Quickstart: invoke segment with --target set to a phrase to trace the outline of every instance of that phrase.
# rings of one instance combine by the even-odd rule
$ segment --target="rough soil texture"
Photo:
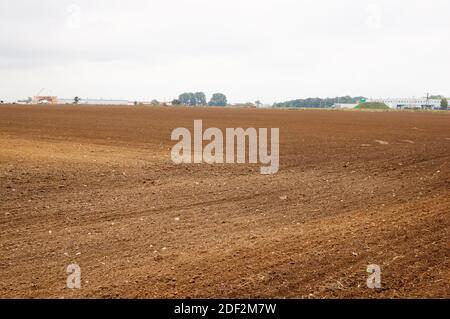
[[[450,114],[429,112],[367,112],[231,109],[69,106],[17,106],[0,106],[0,297],[91,298],[170,298],[195,297],[315,298],[450,297]],[[170,160],[171,132],[176,127],[192,128],[194,119],[202,119],[205,127],[280,127],[280,172],[272,176],[259,175],[259,165],[174,165]],[[78,291],[66,288],[67,266],[74,263],[81,266],[82,287]],[[366,286],[368,264],[379,264],[382,269],[382,289],[372,290]]]

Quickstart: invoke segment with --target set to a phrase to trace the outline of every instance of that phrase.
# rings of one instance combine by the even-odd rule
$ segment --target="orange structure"
[[[35,96],[33,99],[33,103],[36,104],[57,104],[58,102],[58,97],[56,96]]]

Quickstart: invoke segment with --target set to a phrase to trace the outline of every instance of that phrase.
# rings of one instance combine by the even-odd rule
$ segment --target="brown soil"
[[[6,106],[0,106],[0,297],[47,297],[51,298],[96,297],[156,298],[217,297],[357,298],[362,297],[450,297],[450,114],[426,112],[369,112],[121,107],[67,106]],[[192,128],[194,119],[202,119],[205,127],[280,127],[280,172],[272,176],[259,175],[259,165],[173,165],[170,159],[170,132],[177,127]],[[82,287],[78,291],[66,288],[66,266],[79,263],[82,273]],[[379,264],[382,269],[382,290],[370,290],[366,285],[368,264]]]

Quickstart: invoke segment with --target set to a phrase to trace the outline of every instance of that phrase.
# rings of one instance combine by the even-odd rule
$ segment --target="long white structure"
[[[420,108],[418,109],[427,108],[440,109],[441,99],[413,98],[388,98],[386,99],[371,99],[367,102],[374,102],[383,103],[390,107],[395,109],[412,108]]]
[[[355,103],[335,103],[332,107],[332,108],[339,109],[352,109],[354,108],[359,104]]]
[[[79,104],[102,105],[126,105],[133,104],[133,103],[127,100],[119,100],[99,99],[86,99],[82,98],[79,100]],[[58,104],[73,104],[75,99],[71,98],[73,99],[58,98]]]

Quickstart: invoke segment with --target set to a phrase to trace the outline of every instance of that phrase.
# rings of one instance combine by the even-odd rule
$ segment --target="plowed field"
[[[0,297],[93,298],[168,298],[198,297],[313,298],[450,297],[450,113],[418,112],[309,111],[239,109],[76,106],[34,106],[0,105]],[[242,164],[214,165],[200,164],[176,165],[170,160],[171,132],[178,127],[192,128],[194,119],[202,119],[205,128],[280,127],[280,171],[272,176],[259,175],[259,165]],[[367,289],[368,264],[380,265],[382,272],[382,289]],[[81,289],[66,288],[67,266],[76,263],[81,267]]]

